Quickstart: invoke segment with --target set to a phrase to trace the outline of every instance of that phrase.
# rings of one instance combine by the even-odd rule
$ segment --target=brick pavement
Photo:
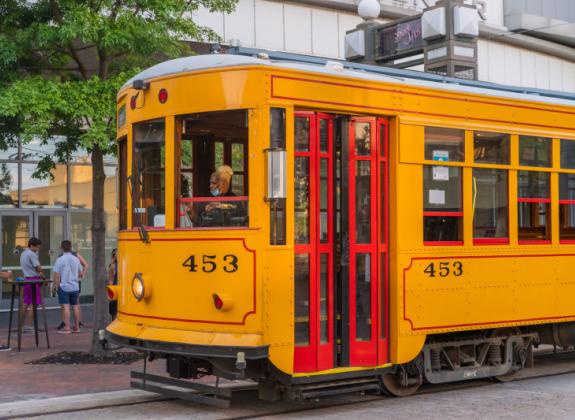
[[[57,313],[50,316],[50,349],[46,349],[45,336],[40,335],[40,348],[35,348],[34,333],[23,334],[22,350],[19,354],[15,349],[16,339],[11,342],[13,350],[9,352],[0,352],[0,403],[22,400],[43,398],[129,389],[130,371],[136,369],[140,369],[144,362],[140,361],[127,365],[110,365],[106,364],[92,365],[31,365],[26,363],[46,356],[64,351],[88,351],[90,344],[92,331],[89,324],[81,333],[66,335],[56,334]],[[7,313],[2,313],[0,317],[0,343],[6,343],[7,333]],[[154,362],[151,366],[152,371],[159,372],[163,371],[163,365]]]

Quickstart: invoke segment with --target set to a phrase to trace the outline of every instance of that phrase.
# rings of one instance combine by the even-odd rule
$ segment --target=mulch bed
[[[132,352],[113,352],[111,356],[95,356],[89,353],[76,351],[66,351],[55,354],[33,361],[27,362],[27,364],[37,365],[38,364],[59,364],[63,365],[76,364],[113,364],[117,365],[124,364],[130,364],[143,359],[143,354]]]

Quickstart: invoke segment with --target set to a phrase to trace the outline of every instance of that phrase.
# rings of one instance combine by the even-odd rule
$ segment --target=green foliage
[[[70,152],[79,148],[92,149],[96,146],[104,153],[114,153],[116,92],[125,81],[141,69],[162,60],[190,54],[189,46],[181,40],[213,40],[217,38],[211,30],[198,26],[190,16],[202,5],[213,11],[233,11],[236,0],[43,0],[5,0],[0,3],[0,148],[12,144],[18,136],[26,142],[38,137],[42,142],[54,141],[54,136],[63,136],[65,140],[58,142],[55,156],[48,157],[39,168],[38,175],[46,174],[56,161],[63,161]]]

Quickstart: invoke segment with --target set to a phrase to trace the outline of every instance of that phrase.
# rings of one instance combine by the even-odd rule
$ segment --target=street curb
[[[166,398],[159,395],[139,390],[122,390],[118,391],[105,392],[58,397],[34,400],[23,400],[7,403],[0,404],[0,419],[51,414],[66,411],[84,410],[100,408],[110,406],[135,404],[149,402]]]

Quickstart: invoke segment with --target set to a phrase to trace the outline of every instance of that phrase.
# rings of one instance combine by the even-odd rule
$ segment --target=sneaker
[[[82,328],[85,326],[80,320],[79,325],[79,327]]]
[[[72,329],[72,332],[75,333],[80,333],[81,331],[81,329],[79,328],[76,328]]]
[[[10,351],[11,349],[11,348],[5,345],[0,345],[0,352],[5,351]]]
[[[65,328],[65,324],[62,320],[61,324],[57,327],[57,330],[63,330],[61,329]]]
[[[59,334],[71,334],[71,330],[69,329],[62,329],[57,332]]]

